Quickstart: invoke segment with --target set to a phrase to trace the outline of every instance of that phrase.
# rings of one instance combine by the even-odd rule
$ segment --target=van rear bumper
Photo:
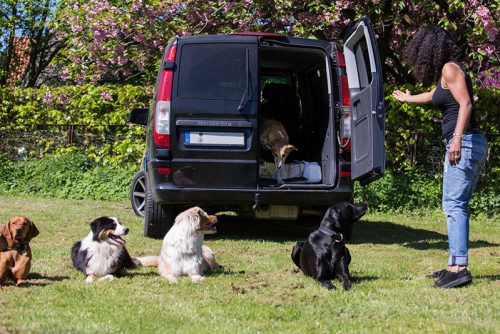
[[[341,201],[351,201],[353,198],[353,190],[352,183],[348,182],[339,184],[336,188],[322,189],[313,189],[312,187],[305,189],[271,189],[267,188],[259,189],[213,189],[185,187],[178,187],[169,182],[157,184],[152,190],[154,201],[160,204],[182,204],[205,205],[232,205],[251,206],[257,202],[266,205],[291,205],[302,206],[329,205]]]

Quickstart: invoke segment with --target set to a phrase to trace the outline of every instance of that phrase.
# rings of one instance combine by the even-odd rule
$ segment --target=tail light
[[[160,174],[171,174],[171,168],[157,168],[157,172]]]
[[[154,140],[157,146],[161,148],[170,148],[170,111],[172,95],[173,73],[173,66],[162,66],[162,70],[158,86],[157,92],[154,123]],[[172,64],[175,60],[177,44],[173,44],[168,50],[164,59],[165,64]]]
[[[343,53],[339,50],[337,50],[337,56],[338,64],[341,70],[340,78],[341,98],[341,115],[339,127],[339,141],[342,151],[347,152],[351,152],[351,130],[350,107],[350,95],[348,83],[348,78],[345,72],[346,65],[345,60]]]

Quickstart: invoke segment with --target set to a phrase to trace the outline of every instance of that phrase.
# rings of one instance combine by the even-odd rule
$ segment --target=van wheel
[[[146,188],[145,179],[145,174],[142,170],[136,173],[130,187],[130,196],[131,204],[132,208],[136,215],[140,217],[144,217],[145,211]]]
[[[144,236],[157,239],[162,239],[166,234],[172,225],[175,219],[177,213],[174,206],[161,204],[156,203],[153,199],[152,192],[147,181],[146,184],[145,210],[144,221]]]

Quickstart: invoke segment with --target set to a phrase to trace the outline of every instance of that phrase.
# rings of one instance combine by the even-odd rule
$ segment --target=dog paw
[[[336,290],[336,288],[330,280],[318,280],[318,283],[325,288],[329,290]]]
[[[18,280],[16,283],[16,287],[22,287],[26,285],[27,283],[27,281],[25,280]]]
[[[115,279],[115,276],[114,276],[110,274],[109,274],[107,275],[106,275],[100,278],[99,281],[103,281],[106,280],[111,281]]]
[[[348,291],[351,287],[351,283],[349,282],[350,283],[343,284],[343,287],[345,291]]]
[[[87,275],[86,282],[86,283],[90,283],[94,282],[94,277],[90,275],[88,277]]]
[[[191,276],[190,276],[193,283],[198,283],[204,280],[204,277],[200,275],[193,275]]]
[[[175,276],[170,275],[166,275],[165,277],[169,282],[171,284],[176,284],[177,282],[177,277]]]

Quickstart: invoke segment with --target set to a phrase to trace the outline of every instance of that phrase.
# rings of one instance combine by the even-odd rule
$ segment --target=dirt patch
[[[16,334],[20,332],[17,330],[6,327],[0,327],[0,334]]]
[[[301,282],[292,282],[288,284],[284,284],[283,281],[295,274],[299,274],[300,270],[297,268],[288,268],[274,273],[264,273],[256,271],[247,272],[245,276],[248,279],[244,282],[231,282],[230,287],[232,293],[251,296],[256,299],[258,303],[278,307],[284,305],[295,304],[297,296],[306,286]]]

